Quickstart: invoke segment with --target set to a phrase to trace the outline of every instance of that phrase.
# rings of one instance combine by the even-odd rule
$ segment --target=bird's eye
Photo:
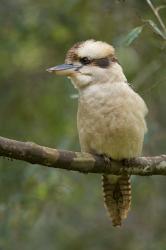
[[[88,57],[84,57],[80,59],[80,62],[84,65],[90,64],[91,62],[91,61]]]

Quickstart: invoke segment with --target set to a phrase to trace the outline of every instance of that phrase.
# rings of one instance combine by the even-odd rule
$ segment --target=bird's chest
[[[106,89],[93,89],[81,97],[79,101],[78,115],[77,120],[80,142],[82,150],[90,152],[109,155],[115,158],[120,158],[127,153],[132,155],[133,153],[129,150],[139,151],[137,144],[132,148],[132,143],[138,141],[139,135],[136,118],[130,110],[130,106],[126,104],[125,93],[119,93],[111,92],[110,89],[104,88]]]
[[[95,95],[91,95],[87,97],[80,99],[78,111],[78,126],[79,134],[83,136],[97,137],[96,136],[96,134],[99,138],[99,135],[103,135],[107,133],[108,129],[105,129],[109,126],[111,117],[111,110],[113,107],[112,105],[108,104],[108,96],[100,93],[100,94]]]

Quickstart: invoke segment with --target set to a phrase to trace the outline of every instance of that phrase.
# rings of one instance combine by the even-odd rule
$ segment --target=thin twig
[[[166,34],[166,27],[160,16],[158,12],[158,9],[154,7],[154,6],[150,0],[146,0],[148,4],[151,8],[157,19],[159,23],[163,30],[164,34],[165,36]]]
[[[166,8],[166,5],[162,5],[157,7],[156,8],[157,13],[158,12],[162,9]]]

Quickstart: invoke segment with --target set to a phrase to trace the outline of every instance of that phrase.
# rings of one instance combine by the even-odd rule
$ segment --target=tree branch
[[[49,167],[69,170],[82,172],[83,173],[102,173],[118,175],[126,174],[133,175],[139,175],[143,176],[148,175],[166,175],[166,155],[157,156],[153,157],[138,157],[133,159],[120,161],[109,160],[109,161],[100,156],[96,156],[88,153],[75,152],[55,149],[42,146],[36,144],[32,142],[22,142],[1,137],[0,138],[0,156],[7,157],[13,159],[25,161],[34,164],[38,164]]]

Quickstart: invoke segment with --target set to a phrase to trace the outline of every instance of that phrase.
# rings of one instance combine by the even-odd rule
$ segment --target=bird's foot
[[[105,156],[107,155],[102,154],[101,156],[103,157],[106,164],[106,168],[107,166],[109,168],[111,165],[111,157]]]
[[[128,165],[128,159],[123,158],[121,161],[123,166]]]
[[[100,157],[104,159],[105,165],[105,166],[109,168],[111,165],[111,159],[112,161],[111,157],[106,156],[108,155],[102,154],[97,154],[96,151],[92,150],[91,152],[92,154]]]

